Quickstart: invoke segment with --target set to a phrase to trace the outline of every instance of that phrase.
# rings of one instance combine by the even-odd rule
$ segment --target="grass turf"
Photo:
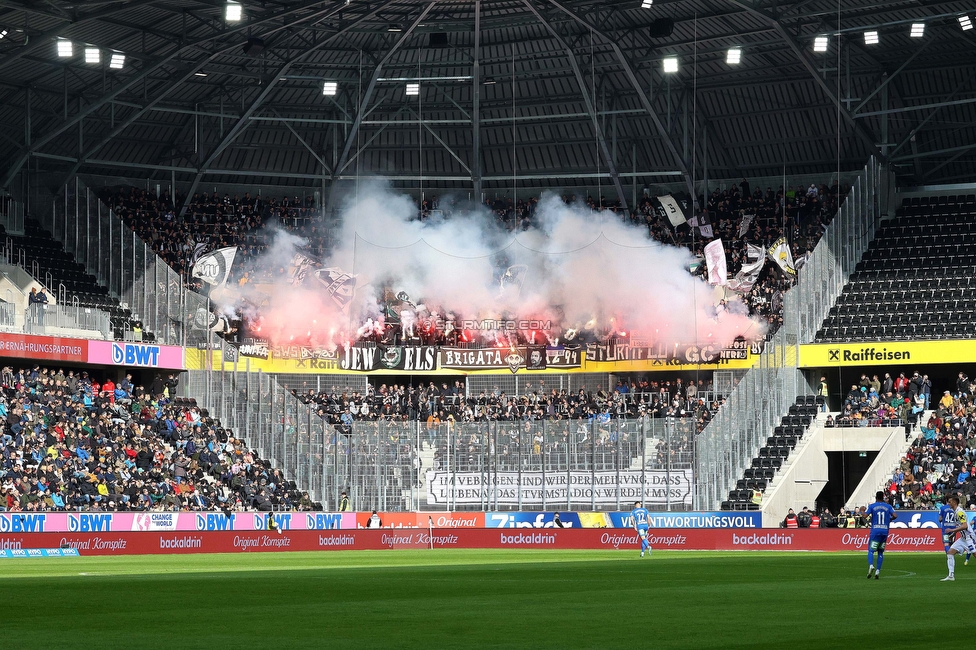
[[[314,648],[351,647],[413,648],[489,647],[504,648],[814,648],[837,647],[880,648],[942,643],[947,639],[967,638],[972,624],[963,616],[939,616],[940,605],[969,602],[976,579],[976,567],[958,566],[956,583],[938,582],[947,573],[943,554],[888,554],[881,580],[867,580],[865,554],[658,552],[641,561],[636,552],[570,551],[476,551],[446,550],[115,557],[0,560],[0,648]],[[921,604],[929,614],[917,616]]]

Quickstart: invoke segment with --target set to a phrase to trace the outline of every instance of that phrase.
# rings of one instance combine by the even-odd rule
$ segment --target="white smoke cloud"
[[[294,254],[306,242],[279,231],[269,252],[257,264],[276,278],[269,297],[244,294],[263,316],[262,335],[281,343],[307,334],[316,344],[333,345],[354,340],[367,318],[381,319],[380,287],[404,292],[431,313],[469,319],[501,318],[551,319],[554,326],[553,337],[561,336],[563,329],[592,327],[595,322],[601,331],[640,331],[644,338],[664,344],[687,343],[727,345],[740,336],[755,340],[765,332],[764,324],[745,315],[744,304],[716,311],[711,287],[686,271],[693,257],[687,249],[665,245],[649,238],[646,227],[627,224],[611,211],[596,212],[581,204],[567,206],[556,194],[543,194],[536,209],[533,228],[516,234],[496,228],[494,215],[481,209],[443,219],[417,220],[414,201],[379,182],[369,182],[343,204],[339,242],[323,264],[357,274],[357,295],[343,312],[330,299],[323,287],[316,290],[289,285],[286,273]],[[521,291],[512,287],[503,291],[498,279],[508,265],[526,266]]]

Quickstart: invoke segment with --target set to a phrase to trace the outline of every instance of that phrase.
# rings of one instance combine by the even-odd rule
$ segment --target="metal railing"
[[[104,340],[112,340],[113,334],[109,313],[95,308],[72,305],[63,305],[35,303],[28,307],[25,320],[24,331],[30,334],[50,334],[52,329],[59,330],[75,330],[88,336],[95,332],[99,333]]]
[[[814,387],[799,370],[799,344],[813,341],[820,326],[873,237],[881,219],[885,191],[890,182],[890,174],[872,157],[854,180],[850,191],[815,249],[798,273],[798,284],[784,296],[783,324],[766,347],[755,366],[746,373],[696,441],[696,480],[695,509],[707,510],[716,509],[764,443],[779,419],[799,395],[814,394]]]
[[[22,235],[25,231],[25,211],[24,204],[9,197],[0,197],[0,223],[8,234]]]
[[[18,307],[13,301],[2,300],[0,303],[0,327],[7,328],[11,328],[16,327]]]

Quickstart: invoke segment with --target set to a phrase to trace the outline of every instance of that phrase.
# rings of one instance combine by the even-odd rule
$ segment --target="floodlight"
[[[4,29],[2,30],[0,30],[0,40],[1,40],[7,36],[8,32],[8,30]]]
[[[646,9],[652,8],[653,0],[642,0],[641,4],[641,8]]]
[[[741,59],[741,48],[730,48],[727,53],[727,57],[726,62],[730,65],[736,65],[740,63]]]
[[[73,56],[73,46],[71,40],[62,39],[58,39],[57,44],[57,53],[59,58],[65,58]]]
[[[95,47],[85,47],[85,62],[89,64],[96,64],[100,63],[100,50]]]
[[[668,57],[663,59],[663,72],[667,74],[673,74],[678,72],[678,57]]]
[[[911,28],[911,32],[910,34],[911,38],[922,38],[924,35],[925,27],[925,23],[913,23]]]
[[[418,96],[420,92],[420,83],[407,83],[405,92],[407,96]]]
[[[117,52],[112,54],[109,65],[110,69],[119,70],[123,68],[125,59],[125,55]]]
[[[968,15],[963,15],[958,17],[958,21],[962,30],[965,31],[971,30],[973,27],[972,21]]]
[[[817,36],[814,41],[814,52],[822,53],[827,51],[828,49],[829,40],[827,36],[823,35],[821,36]]]
[[[333,81],[324,81],[323,84],[323,96],[335,96],[337,92],[337,82]]]
[[[225,6],[225,20],[228,22],[237,22],[241,20],[242,16],[242,6],[239,2],[228,1]]]
[[[878,32],[874,30],[864,31],[864,39],[865,45],[873,45],[878,44],[879,40]]]

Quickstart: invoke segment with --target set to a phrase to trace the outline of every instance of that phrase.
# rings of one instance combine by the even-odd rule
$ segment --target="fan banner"
[[[739,227],[738,234],[739,238],[743,238],[748,232],[750,226],[755,218],[755,214],[747,214],[742,216]]]
[[[438,367],[443,368],[461,370],[482,370],[507,368],[514,374],[521,369],[530,370],[545,370],[551,368],[580,368],[582,363],[582,356],[579,348],[574,349],[559,347],[545,348],[541,346],[524,346],[509,349],[501,348],[477,349],[449,348],[440,348]]]
[[[315,276],[326,288],[331,298],[340,309],[344,309],[352,300],[354,295],[356,284],[356,276],[345,272],[338,268],[332,267],[314,271]]]
[[[708,272],[708,280],[711,285],[727,285],[727,272],[725,251],[723,243],[721,239],[716,239],[705,246],[704,251]]]
[[[744,294],[749,293],[755,284],[765,264],[766,258],[765,251],[759,246],[747,244],[747,249],[746,260],[742,265],[739,271],[732,280],[728,281],[728,287],[732,290]]]
[[[231,268],[237,252],[237,247],[227,247],[215,251],[198,259],[192,268],[192,277],[201,279],[205,283],[218,287],[225,284],[230,274]]]
[[[668,219],[673,227],[677,227],[686,222],[686,218],[677,201],[670,195],[657,196],[657,200],[661,207],[664,214]]]
[[[530,471],[482,472],[450,472],[430,469],[426,474],[427,504],[477,505],[489,502],[496,506],[539,506],[572,502],[608,506],[640,500],[649,505],[665,506],[669,504],[684,509],[691,507],[693,474],[691,469],[670,470],[647,470],[534,472]]]
[[[789,278],[795,277],[796,271],[790,247],[788,242],[785,237],[781,237],[775,241],[768,251],[769,256]]]

